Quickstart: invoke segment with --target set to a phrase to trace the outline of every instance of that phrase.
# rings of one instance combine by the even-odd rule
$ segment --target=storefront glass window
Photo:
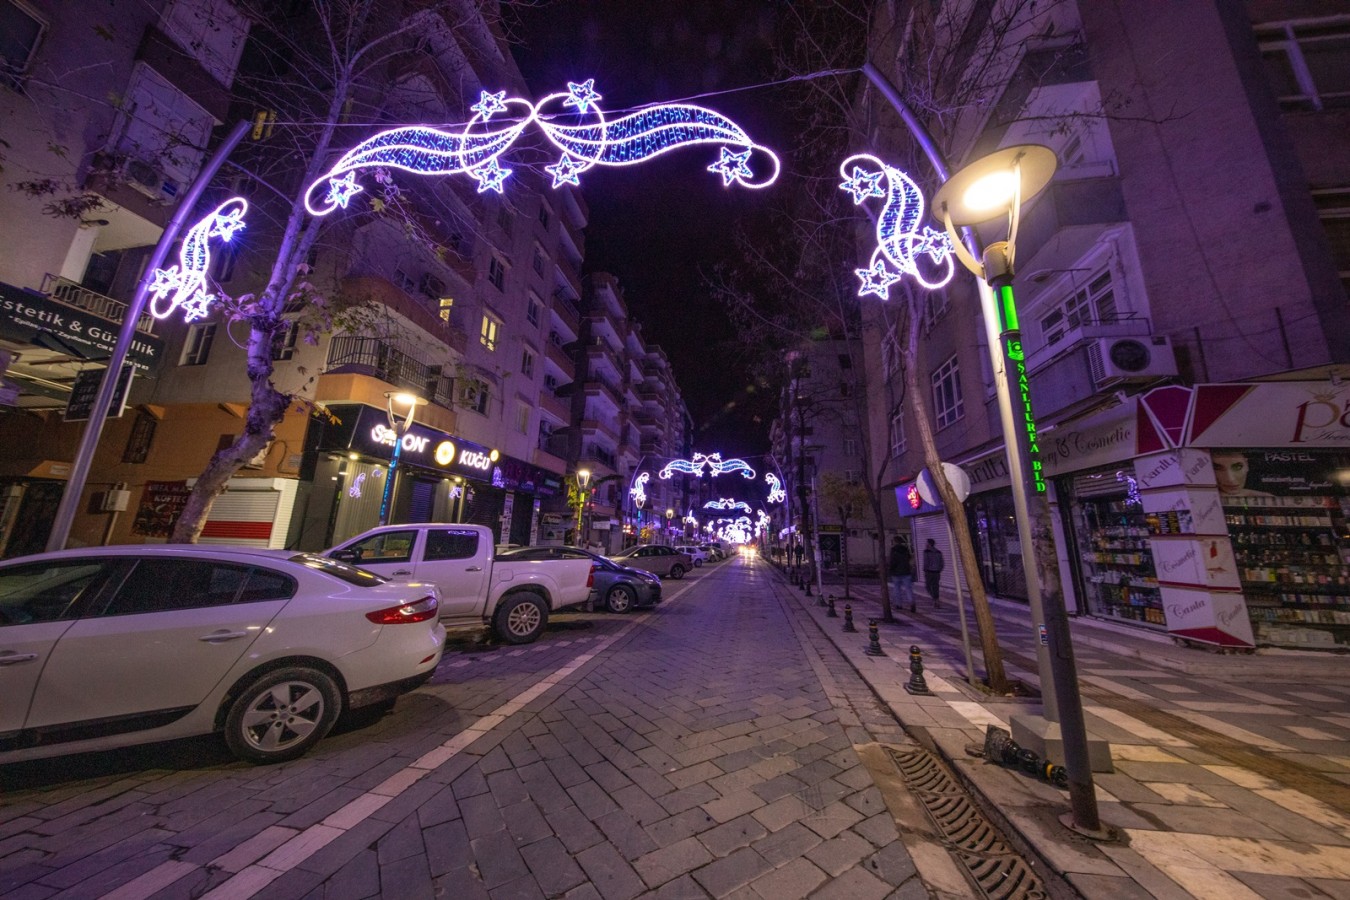
[[[1133,470],[1112,468],[1075,476],[1066,480],[1071,499],[1072,537],[1080,570],[1084,600],[1090,614],[1160,627],[1166,625],[1149,539],[1149,522],[1136,492],[1132,491]]]

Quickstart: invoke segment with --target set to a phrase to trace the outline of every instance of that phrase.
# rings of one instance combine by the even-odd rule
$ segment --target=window
[[[77,602],[88,594],[95,593],[105,570],[105,563],[97,560],[71,560],[13,566],[0,570],[0,627],[57,621],[77,614]]]
[[[504,204],[499,207],[497,219],[500,228],[509,235],[512,231],[513,217],[509,208]]]
[[[0,0],[0,79],[12,85],[27,71],[47,25],[25,6],[11,0]]]
[[[138,614],[227,605],[236,603],[288,599],[296,591],[296,583],[288,576],[268,570],[256,570],[249,567],[214,562],[209,560],[145,558],[137,560],[133,569],[103,612],[105,616]]]
[[[198,323],[190,326],[180,362],[181,366],[197,366],[204,365],[208,360],[211,347],[217,327],[216,323],[206,324]]]
[[[954,355],[933,373],[931,379],[933,395],[933,406],[937,427],[941,429],[963,418],[964,411],[957,359]]]
[[[480,336],[480,343],[490,351],[495,351],[497,344],[500,325],[500,322],[488,314],[484,314],[482,321]]]
[[[549,226],[551,217],[550,212],[546,205],[541,203],[538,218],[539,222],[546,230]]]
[[[906,450],[906,439],[903,409],[899,409],[892,415],[890,423],[890,438],[891,456],[897,458],[903,456]]]
[[[1343,187],[1321,190],[1316,190],[1312,192],[1322,225],[1326,232],[1331,249],[1331,254],[1342,283],[1350,294],[1350,188]]]
[[[285,323],[283,327],[278,329],[273,335],[272,356],[273,361],[282,361],[291,360],[294,356],[297,344],[299,325],[298,321],[293,320]]]
[[[438,301],[438,310],[441,320],[448,323],[452,321],[454,306],[454,297],[441,297]]]
[[[477,379],[470,379],[463,387],[461,397],[463,403],[467,408],[486,416],[489,403],[489,389],[487,384]]]
[[[528,298],[526,311],[527,319],[532,325],[539,326],[542,312],[542,303],[537,296],[532,295]]]
[[[529,430],[531,411],[531,407],[526,404],[522,403],[517,405],[516,426],[516,430],[522,434],[528,434]]]
[[[930,291],[925,294],[922,304],[923,312],[922,321],[923,333],[928,334],[946,312],[949,304],[947,295],[943,292],[937,291]]]
[[[546,262],[545,255],[542,249],[536,246],[533,253],[532,266],[537,275],[543,276],[545,271],[545,266]]]
[[[538,444],[539,448],[547,451],[550,441],[557,426],[553,423],[547,420],[541,419],[539,426],[539,437]]]
[[[852,438],[846,438],[843,442],[843,456],[850,458],[855,458],[858,454],[858,444],[856,439]]]
[[[1257,28],[1257,36],[1268,78],[1282,108],[1293,110],[1318,110],[1350,107],[1350,21],[1324,22],[1287,23]]]
[[[367,563],[403,563],[410,562],[417,531],[411,530],[380,532],[343,547],[336,558],[359,565]]]
[[[493,256],[490,261],[488,274],[489,280],[498,290],[504,290],[505,266],[503,262],[497,257]]]
[[[1103,270],[1092,277],[1084,287],[1074,290],[1069,297],[1062,301],[1049,313],[1040,318],[1042,336],[1047,346],[1060,342],[1068,332],[1084,325],[1117,321],[1118,315],[1112,282],[1109,270]]]
[[[140,464],[146,461],[154,436],[157,426],[157,420],[151,415],[143,411],[139,411],[134,422],[121,460],[125,463]]]
[[[413,294],[418,292],[417,282],[409,275],[401,269],[395,269],[393,276],[393,281],[400,289],[409,294]]]
[[[479,539],[477,532],[455,529],[432,529],[427,531],[424,557],[425,561],[434,561],[472,558],[477,555]]]
[[[522,350],[521,369],[521,374],[532,379],[534,372],[535,356],[529,349]]]

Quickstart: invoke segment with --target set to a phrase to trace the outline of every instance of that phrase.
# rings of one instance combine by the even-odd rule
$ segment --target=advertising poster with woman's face
[[[1350,454],[1339,452],[1322,452],[1279,449],[1271,450],[1229,450],[1218,449],[1210,451],[1214,474],[1221,498],[1325,496],[1341,494],[1346,486],[1343,482],[1350,473]]]

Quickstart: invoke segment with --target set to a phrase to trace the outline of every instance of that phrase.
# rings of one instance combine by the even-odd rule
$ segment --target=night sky
[[[695,450],[745,456],[766,450],[770,411],[765,393],[746,391],[752,380],[738,365],[731,325],[720,305],[709,299],[703,280],[717,261],[735,256],[731,235],[739,220],[752,230],[776,191],[722,187],[720,177],[705,170],[718,157],[712,144],[679,149],[639,166],[586,172],[581,185],[591,213],[584,270],[611,272],[620,279],[632,316],[643,325],[644,335],[667,351],[694,422]],[[760,0],[689,0],[655,3],[632,0],[563,0],[521,13],[515,55],[532,91],[538,95],[566,89],[567,82],[593,78],[604,109],[613,113],[637,105],[685,100],[718,110],[736,121],[758,142],[782,151],[791,140],[781,89],[758,87],[773,80],[773,45],[777,3]]]

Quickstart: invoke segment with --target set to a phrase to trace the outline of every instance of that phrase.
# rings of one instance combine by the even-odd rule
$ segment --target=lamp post
[[[381,502],[379,520],[380,525],[388,524],[398,465],[404,440],[413,423],[417,406],[428,404],[427,400],[405,392],[386,392],[387,412],[390,430],[394,435],[394,446],[384,485]],[[395,413],[395,404],[407,407],[408,412],[400,427]]]
[[[674,544],[670,533],[673,526],[672,524],[675,513],[673,508],[668,508],[665,512],[665,517],[667,522],[666,537],[666,541],[668,545]]]
[[[577,470],[574,474],[573,498],[576,519],[574,540],[576,546],[583,546],[585,542],[583,536],[584,514],[588,498],[588,488],[591,477],[590,470],[583,468]]]
[[[1096,837],[1104,834],[1097,810],[1083,711],[1062,591],[1042,592],[1039,565],[1054,566],[1054,559],[1039,559],[1033,527],[1033,503],[1044,504],[1046,488],[1013,289],[1015,248],[1022,198],[1036,194],[1050,183],[1058,163],[1053,151],[1037,144],[1008,147],[975,161],[948,178],[933,198],[934,211],[944,224],[958,259],[993,291],[993,310],[985,309],[986,327],[997,326],[997,340],[991,343],[991,352],[1006,384],[1007,408],[1002,410],[1015,512],[1033,616],[1044,630],[1045,639],[1038,643],[1038,654],[1048,666],[1050,678],[1041,681],[1054,689],[1045,705],[1048,713],[1058,713],[1072,812],[1064,822],[1077,831]],[[1004,216],[1008,219],[1008,239],[991,242],[978,260],[956,235],[956,227],[979,224]]]

